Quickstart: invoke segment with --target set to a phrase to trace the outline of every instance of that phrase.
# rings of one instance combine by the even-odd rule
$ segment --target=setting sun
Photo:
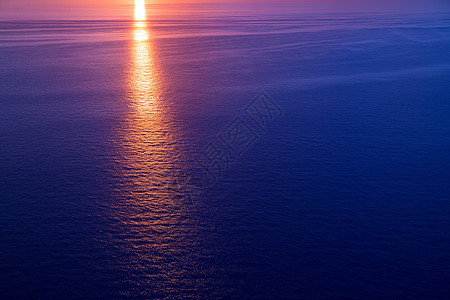
[[[135,15],[134,17],[136,21],[145,21],[146,19],[146,15],[145,0],[135,0]]]

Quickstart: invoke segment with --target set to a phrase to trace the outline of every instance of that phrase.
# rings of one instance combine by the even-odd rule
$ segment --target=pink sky
[[[64,10],[68,7],[76,9],[80,8],[83,9],[94,6],[105,12],[111,12],[111,7],[119,8],[119,5],[127,5],[131,10],[136,0],[0,0],[0,18],[31,17],[38,14],[38,10],[41,17],[43,13],[48,17],[59,18],[65,17],[54,12],[56,10]],[[194,3],[236,3],[236,9],[240,8],[239,4],[261,2],[270,3],[273,5],[284,5],[281,3],[300,3],[334,10],[345,9],[350,10],[357,7],[365,7],[366,9],[383,10],[395,7],[395,3],[399,2],[408,3],[407,9],[416,7],[418,3],[423,3],[427,0],[146,0],[146,5],[157,4]],[[448,3],[447,0],[436,0],[429,2]],[[404,9],[404,5],[400,5]],[[97,13],[96,17],[100,17]],[[259,8],[260,6],[254,7]]]
[[[0,4],[15,5],[59,5],[57,6],[66,5],[74,6],[99,5],[133,5],[135,0],[61,0],[0,0]],[[238,2],[254,2],[259,0],[221,0],[217,1],[211,0],[147,0],[145,4],[160,4],[183,3],[209,3]]]
[[[15,6],[29,5],[38,6],[44,5],[61,6],[69,5],[70,6],[80,6],[99,5],[103,6],[112,5],[133,5],[135,0],[0,0],[0,5]],[[308,2],[312,3],[319,2],[347,2],[351,1],[358,2],[362,2],[355,0],[146,0],[146,4],[162,4],[185,3],[218,3],[233,2],[237,3],[248,2],[270,2],[274,3],[283,2]]]

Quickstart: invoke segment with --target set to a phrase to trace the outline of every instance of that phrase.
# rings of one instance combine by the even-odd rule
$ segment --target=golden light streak
[[[161,187],[169,180],[172,173],[172,168],[180,151],[176,149],[175,134],[169,102],[164,100],[163,92],[164,83],[161,75],[162,71],[157,59],[158,51],[152,38],[151,29],[145,18],[145,1],[136,1],[135,12],[129,47],[130,51],[130,58],[127,73],[127,104],[130,112],[124,117],[121,130],[121,153],[123,169],[121,174],[127,183],[130,202],[131,207],[142,205],[149,202],[155,205],[166,203],[171,200],[167,198],[167,190]]]
[[[145,19],[145,6],[142,1],[136,1],[134,21],[130,32],[129,47],[129,60],[126,71],[125,85],[126,95],[124,101],[125,109],[117,130],[117,147],[118,155],[113,156],[118,160],[114,174],[119,183],[113,194],[117,196],[117,201],[109,201],[111,218],[115,220],[120,241],[117,246],[127,259],[123,265],[128,270],[142,274],[149,271],[149,264],[157,263],[164,264],[159,258],[169,251],[178,257],[197,238],[195,226],[186,225],[186,218],[176,201],[181,197],[173,197],[178,188],[172,187],[175,180],[174,171],[186,161],[184,149],[180,144],[181,129],[178,124],[182,123],[174,112],[174,102],[166,95],[172,82],[164,76],[162,65],[158,59],[160,53],[149,25]],[[164,276],[168,278],[180,278],[185,269],[181,266],[169,270]],[[137,283],[143,287],[153,280],[147,278]]]

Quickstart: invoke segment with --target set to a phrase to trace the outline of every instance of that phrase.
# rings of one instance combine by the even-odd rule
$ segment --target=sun
[[[135,14],[134,19],[137,21],[145,21],[146,19],[146,15],[145,0],[135,0]]]

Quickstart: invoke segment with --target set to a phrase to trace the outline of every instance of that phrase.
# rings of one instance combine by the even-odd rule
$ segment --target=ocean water
[[[445,299],[450,298],[450,4],[446,1],[404,1],[399,3],[330,5],[214,5],[148,6],[146,21],[131,7],[117,7],[104,11],[90,9],[29,11],[0,6],[0,299],[159,298],[233,298],[334,299],[338,298]],[[205,169],[214,181],[186,187],[192,173],[198,174],[198,158],[210,158]],[[252,120],[245,111],[256,107],[253,98],[265,91],[271,111],[259,106],[263,116]],[[248,129],[237,146],[227,139],[236,121],[245,123]]]

